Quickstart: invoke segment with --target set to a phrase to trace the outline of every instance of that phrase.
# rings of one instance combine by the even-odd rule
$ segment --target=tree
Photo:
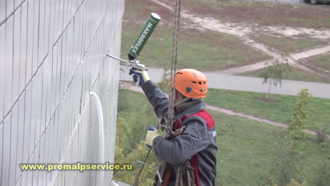
[[[308,89],[301,89],[301,91],[302,92],[298,93],[299,99],[297,102],[292,104],[291,106],[292,106],[294,111],[293,114],[291,121],[288,127],[288,129],[290,132],[290,136],[292,139],[296,139],[305,138],[306,134],[306,131],[304,131],[305,128],[307,123],[306,118],[309,112],[306,110],[305,109],[307,104],[312,96],[308,91]]]
[[[327,137],[327,131],[326,133],[328,126],[325,126],[324,128],[318,131],[317,132],[317,136],[318,142],[319,144],[324,142]]]
[[[264,79],[263,84],[269,83],[269,88],[267,94],[266,93],[266,98],[268,99],[271,87],[273,84],[276,88],[278,84],[281,86],[283,77],[291,70],[290,66],[287,62],[285,63],[280,63],[279,60],[277,60],[272,62],[272,65],[267,67],[267,72],[263,73],[262,76]]]

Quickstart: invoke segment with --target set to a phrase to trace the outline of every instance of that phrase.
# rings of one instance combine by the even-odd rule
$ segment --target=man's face
[[[181,100],[182,98],[181,94],[176,90],[175,91],[175,97],[174,101],[175,103]]]

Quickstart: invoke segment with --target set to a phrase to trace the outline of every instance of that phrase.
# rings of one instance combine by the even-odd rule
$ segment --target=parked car
[[[330,0],[307,0],[309,3],[314,5],[318,3],[319,3],[322,4],[320,3],[325,4],[330,3]]]

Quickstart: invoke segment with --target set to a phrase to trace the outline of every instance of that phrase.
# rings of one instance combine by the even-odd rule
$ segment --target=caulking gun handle
[[[148,130],[151,131],[155,131],[157,129],[153,128],[155,127],[149,126]],[[147,144],[146,143],[146,147],[151,148],[153,147],[151,146]]]
[[[135,83],[136,86],[139,86],[140,82],[140,76],[135,76],[137,77],[137,81]]]
[[[134,74],[133,77],[133,81],[134,81],[136,86],[139,86],[140,82],[140,77],[139,76]]]

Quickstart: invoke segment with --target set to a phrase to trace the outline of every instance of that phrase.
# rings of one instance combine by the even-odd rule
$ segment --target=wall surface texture
[[[105,151],[105,162],[113,163],[114,159],[117,100],[119,77],[119,62],[106,57],[107,52],[120,57],[121,24],[125,0],[0,0],[0,186],[27,185],[41,186],[50,185],[99,185],[99,175],[101,171],[25,171],[21,171],[20,163],[66,164],[77,163],[100,163],[98,123],[95,99],[89,95],[93,90],[100,98],[103,107],[104,119]],[[112,171],[105,171],[104,185],[109,185],[112,175]]]

